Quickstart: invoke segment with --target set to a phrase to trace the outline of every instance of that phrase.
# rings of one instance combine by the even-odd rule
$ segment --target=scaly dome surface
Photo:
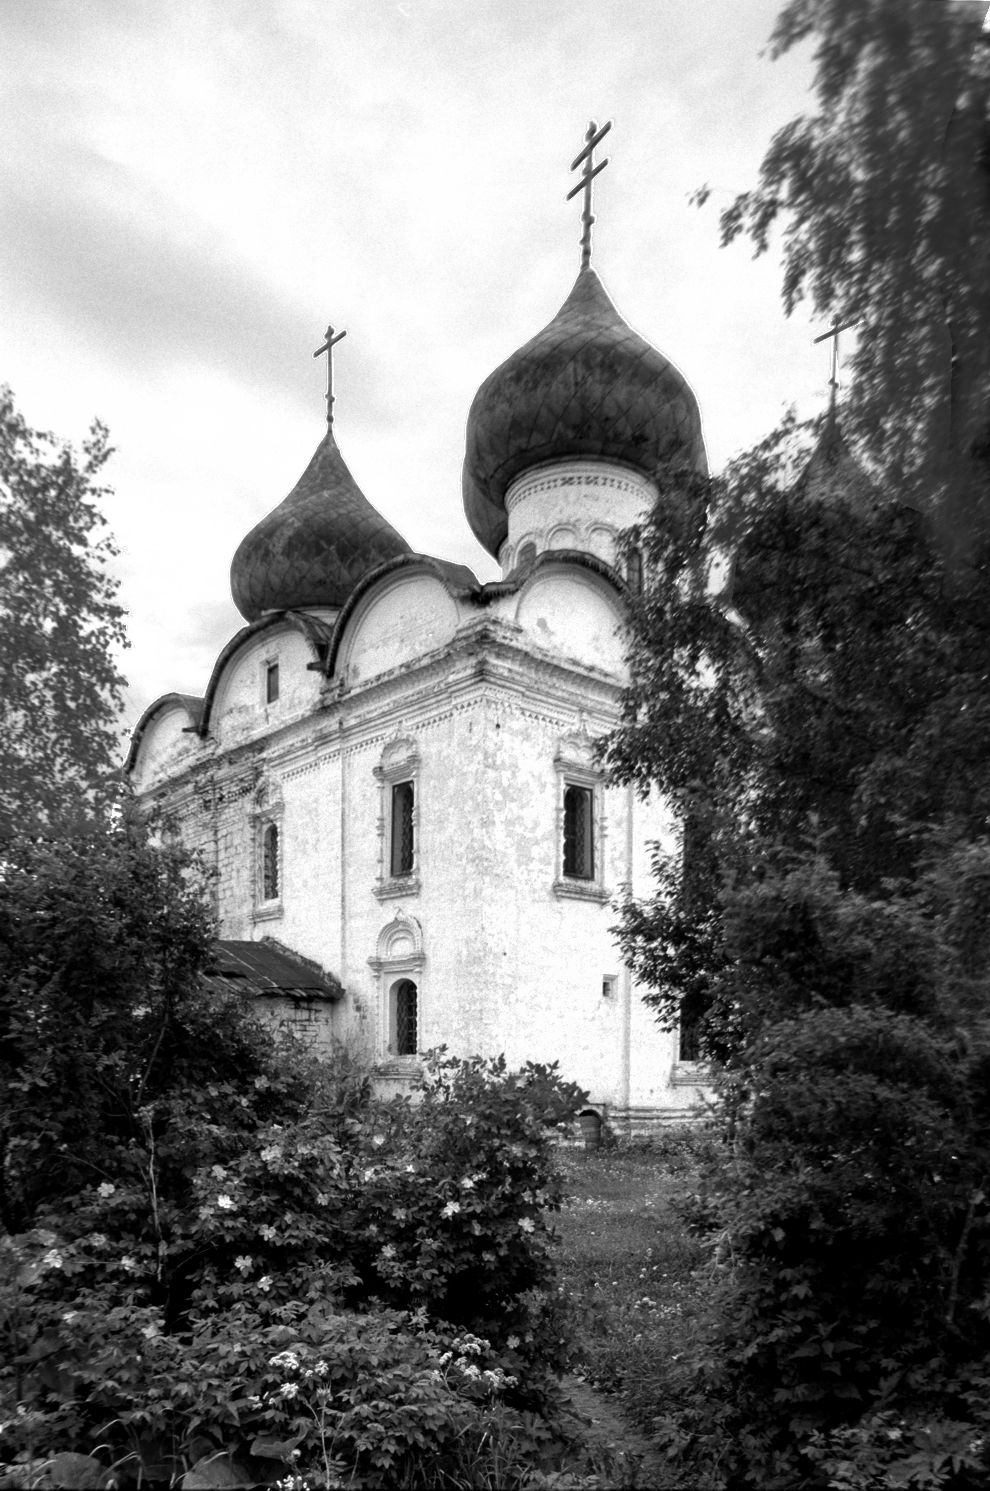
[[[358,582],[375,567],[410,550],[406,542],[363,496],[341,455],[330,427],[291,494],[242,539],[231,565],[231,587],[235,605],[249,622],[266,612],[320,606],[342,606]]]
[[[508,532],[504,496],[511,481],[524,470],[542,462],[582,455],[623,461],[656,480],[665,469],[687,468],[708,472],[698,403],[679,369],[627,325],[614,306],[594,268],[583,267],[569,295],[553,321],[484,380],[469,412],[463,480],[464,509],[475,536],[494,557]]]

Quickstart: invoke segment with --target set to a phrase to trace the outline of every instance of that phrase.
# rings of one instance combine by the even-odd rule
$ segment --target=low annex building
[[[222,651],[202,699],[169,693],[149,707],[134,734],[127,769],[140,800],[166,809],[183,838],[215,863],[225,978],[234,985],[251,943],[280,950],[282,982],[286,949],[331,974],[271,996],[289,1012],[304,1010],[307,1028],[369,1049],[385,1084],[406,1085],[424,1050],[441,1045],[458,1055],[505,1053],[509,1062],[558,1061],[616,1127],[637,1129],[687,1113],[698,1095],[700,1070],[681,1056],[678,1032],[661,1032],[616,951],[613,900],[624,886],[650,891],[650,842],[671,838],[675,824],[661,801],[606,785],[595,761],[593,742],[617,721],[625,678],[623,619],[627,592],[643,582],[639,555],[621,558],[618,537],[664,494],[665,472],[686,466],[707,471],[698,402],[680,371],[622,320],[590,263],[590,222],[581,271],[556,317],[485,380],[468,413],[463,504],[471,530],[502,567],[500,580],[482,585],[466,567],[412,551],[359,490],[336,446],[329,393],[327,431],[294,490],[240,543],[230,572],[233,596],[247,623]]]

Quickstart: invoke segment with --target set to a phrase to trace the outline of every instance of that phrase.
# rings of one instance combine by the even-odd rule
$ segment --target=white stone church
[[[557,1061],[619,1132],[682,1116],[698,1101],[701,1074],[676,1032],[661,1032],[617,952],[613,900],[624,885],[648,894],[650,841],[673,842],[674,822],[661,801],[605,785],[592,744],[617,721],[625,675],[623,624],[626,598],[642,579],[640,558],[621,559],[617,536],[663,496],[665,473],[683,466],[707,470],[698,403],[677,367],[623,322],[590,263],[590,223],[582,268],[558,314],[482,383],[467,417],[463,507],[473,533],[501,567],[501,579],[481,585],[468,568],[412,550],[359,490],[335,442],[330,392],[327,431],[294,489],[239,545],[230,571],[234,599],[246,623],[221,652],[202,697],[165,694],[140,719],[129,754],[129,779],[142,802],[165,808],[183,838],[215,863],[221,941],[217,975],[295,1016],[317,1040],[338,1039],[371,1054],[385,1086],[407,1084],[423,1051],[443,1044],[455,1055],[505,1053],[510,1064]]]

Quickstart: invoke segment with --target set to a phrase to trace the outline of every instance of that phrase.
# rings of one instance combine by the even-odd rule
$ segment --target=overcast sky
[[[241,537],[290,491],[324,432],[324,361],[312,359],[328,321],[349,333],[335,353],[335,435],[362,490],[416,549],[469,564],[481,580],[497,572],[462,517],[460,475],[467,409],[483,377],[555,315],[579,268],[580,202],[564,202],[588,120],[615,120],[597,190],[594,262],[622,314],[684,371],[700,399],[713,467],[772,428],[788,401],[810,415],[824,404],[829,364],[807,313],[783,319],[777,265],[741,244],[718,249],[717,210],[753,182],[772,131],[809,106],[807,52],[772,63],[762,55],[779,0],[164,0],[0,0],[0,203],[0,371],[30,423],[79,441],[94,414],[108,423],[115,448],[107,515],[121,547],[122,596],[130,615],[129,721],[163,691],[203,692],[217,652],[241,623],[229,596],[229,563]],[[689,205],[689,193],[706,181],[714,190],[705,210]]]

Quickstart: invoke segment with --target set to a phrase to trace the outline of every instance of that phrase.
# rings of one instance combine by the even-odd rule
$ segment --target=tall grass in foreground
[[[661,1446],[680,1409],[693,1397],[692,1348],[707,1331],[709,1320],[710,1249],[688,1230],[679,1205],[697,1192],[699,1161],[711,1142],[703,1129],[683,1127],[668,1129],[653,1143],[591,1152],[568,1151],[562,1159],[568,1199],[556,1225],[561,1238],[560,1275],[575,1313],[578,1335],[578,1372],[596,1389],[617,1395],[627,1418]],[[672,1468],[668,1486],[682,1485]],[[698,1488],[697,1468],[689,1484]]]

